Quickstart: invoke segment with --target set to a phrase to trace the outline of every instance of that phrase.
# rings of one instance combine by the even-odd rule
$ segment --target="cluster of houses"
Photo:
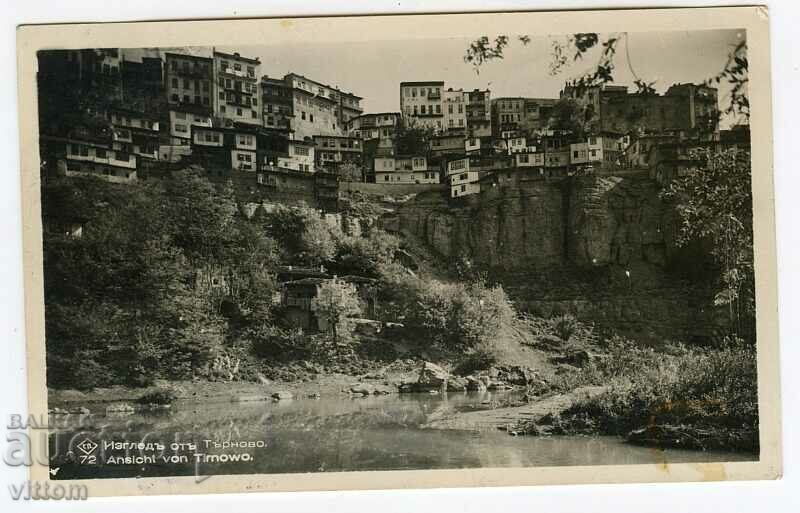
[[[630,93],[626,87],[611,85],[583,88],[566,85],[558,98],[512,97],[491,98],[490,90],[464,90],[446,86],[444,81],[400,82],[398,112],[363,113],[360,96],[293,72],[277,78],[262,74],[260,59],[212,49],[104,49],[40,51],[38,73],[41,157],[46,167],[65,175],[94,174],[116,182],[134,182],[146,171],[189,163],[200,164],[212,178],[244,180],[279,198],[312,195],[322,202],[337,197],[339,180],[361,181],[387,185],[414,184],[444,186],[450,198],[474,195],[497,173],[513,171],[544,179],[591,173],[613,173],[633,169],[666,181],[688,165],[688,149],[698,145],[721,144],[750,145],[747,127],[719,131],[716,89],[704,85],[674,84],[663,95]],[[573,105],[580,119],[580,128],[559,126],[565,99]],[[424,133],[424,144],[400,149],[399,136],[412,128]]]

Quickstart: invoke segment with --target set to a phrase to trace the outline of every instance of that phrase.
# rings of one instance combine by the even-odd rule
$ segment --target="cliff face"
[[[460,204],[450,204],[439,194],[424,194],[405,204],[399,211],[400,229],[411,233],[423,240],[445,258],[454,259],[465,257],[490,269],[521,308],[544,315],[567,312],[633,336],[669,336],[673,338],[705,337],[712,331],[706,294],[700,287],[690,286],[671,269],[676,268],[672,210],[660,201],[657,185],[647,177],[575,177],[562,180],[526,180],[516,172],[502,177],[493,188]]]
[[[483,195],[479,206],[450,207],[440,195],[429,194],[405,205],[400,214],[401,229],[408,230],[424,240],[441,255],[452,258],[467,257],[488,267],[510,270],[522,268],[547,266],[560,262],[563,257],[562,196],[558,185],[530,182],[519,188],[502,188]]]

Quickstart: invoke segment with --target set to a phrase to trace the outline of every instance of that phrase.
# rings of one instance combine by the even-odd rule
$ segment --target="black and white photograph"
[[[772,136],[751,129],[751,114],[770,121],[751,97],[755,82],[770,78],[754,75],[747,18],[740,26],[700,29],[665,23],[656,31],[633,22],[622,30],[584,31],[552,24],[550,33],[496,22],[464,35],[412,35],[400,29],[383,37],[280,38],[236,44],[209,37],[208,44],[142,44],[44,45],[35,52],[35,145],[22,150],[38,157],[35,181],[40,223],[34,239],[41,250],[42,352],[51,481],[190,477],[196,482],[238,476],[446,470],[752,463],[764,462],[763,416],[776,419],[777,385],[759,389],[762,368],[776,380],[777,369],[758,361],[765,344],[773,355],[777,339],[762,339],[762,304],[775,296],[755,264],[754,180],[771,180],[772,168],[753,159],[750,148]]]

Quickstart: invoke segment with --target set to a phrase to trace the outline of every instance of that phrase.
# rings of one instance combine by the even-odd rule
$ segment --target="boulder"
[[[358,384],[351,386],[350,390],[349,390],[351,394],[360,395],[366,396],[375,393],[375,388],[371,385]]]
[[[593,361],[594,357],[590,352],[584,349],[574,349],[567,352],[565,356],[562,358],[562,362],[581,368]]]
[[[275,400],[289,400],[293,399],[293,395],[291,392],[287,391],[279,391],[274,393],[273,393],[271,397]]]
[[[421,366],[417,383],[420,389],[431,390],[436,390],[447,387],[446,386],[449,376],[448,372],[438,365],[425,361]]]
[[[467,390],[468,380],[464,378],[457,376],[450,376],[446,383],[446,390],[449,392],[462,392]]]
[[[486,384],[478,378],[474,376],[467,376],[466,380],[467,382],[467,390],[472,391],[478,391],[482,392],[487,390]]]
[[[415,385],[417,384],[408,382],[403,382],[405,383],[401,383],[398,387],[398,392],[401,393],[410,393],[415,392],[416,387]]]

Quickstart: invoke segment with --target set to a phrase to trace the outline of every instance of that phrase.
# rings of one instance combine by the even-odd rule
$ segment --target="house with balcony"
[[[374,160],[374,170],[376,183],[393,184],[436,184],[440,183],[438,170],[428,168],[428,162],[426,156],[410,156],[376,157]]]
[[[315,164],[318,169],[323,169],[329,172],[338,173],[342,165],[349,164],[356,166],[360,169],[362,165],[363,144],[360,138],[353,136],[338,136],[318,135],[313,137],[313,141],[315,148]]]
[[[241,56],[238,52],[230,53],[215,51],[213,57],[215,81],[214,86],[214,115],[221,120],[221,126],[232,126],[237,123],[262,126],[262,109],[260,104],[261,90],[259,85],[260,69],[260,59]]]
[[[160,131],[159,120],[157,115],[112,106],[107,112],[107,118],[113,129],[112,149],[122,152],[135,154],[141,159],[154,161],[159,159],[159,135]]]

